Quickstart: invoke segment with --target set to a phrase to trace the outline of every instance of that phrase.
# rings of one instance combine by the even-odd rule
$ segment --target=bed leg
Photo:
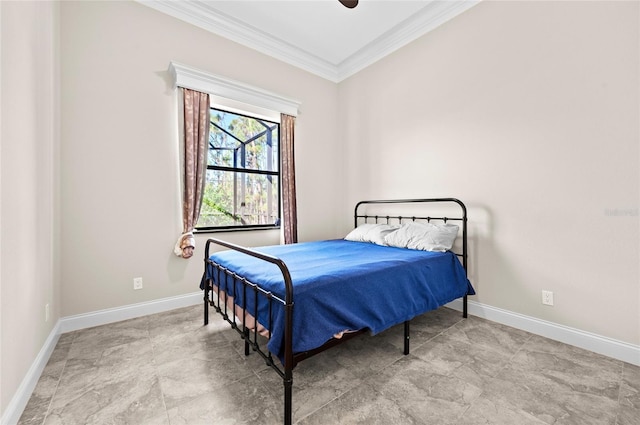
[[[204,294],[204,326],[208,325],[209,319],[209,304],[208,300],[209,296],[209,292],[208,287],[205,287]]]
[[[288,377],[283,379],[284,387],[284,425],[292,425],[292,377]]]
[[[410,322],[405,320],[404,325],[404,355],[408,355],[409,353],[410,329]]]
[[[244,352],[245,356],[249,356],[250,352],[250,343],[249,345],[250,332],[248,328],[245,328],[244,331]]]
[[[467,295],[464,295],[463,300],[463,318],[467,318],[468,317],[467,300]]]

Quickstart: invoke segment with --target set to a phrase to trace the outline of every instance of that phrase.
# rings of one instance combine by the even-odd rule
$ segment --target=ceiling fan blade
[[[355,8],[358,4],[358,0],[339,0],[341,4],[348,8]]]

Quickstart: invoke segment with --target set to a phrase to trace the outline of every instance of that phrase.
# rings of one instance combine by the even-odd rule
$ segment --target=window
[[[212,122],[209,126],[222,134],[211,137],[204,197],[195,229],[203,231],[250,229],[276,229],[280,228],[282,177],[280,167],[281,156],[280,121],[282,116],[297,117],[301,102],[263,89],[172,61],[168,70],[175,86],[210,94]],[[240,131],[234,124],[232,129],[225,125],[232,122],[231,116],[236,116],[238,126],[253,120],[253,124],[246,124],[249,129],[262,127],[253,142],[243,135],[239,137],[236,131]],[[295,240],[295,223],[285,226],[284,240]],[[289,194],[287,211],[295,211],[295,196]],[[287,187],[294,188],[293,180],[290,176],[286,181]],[[286,125],[286,134],[293,134],[292,125]],[[183,229],[183,234],[192,230],[188,222]],[[244,144],[245,153],[235,152],[236,148],[241,149]],[[296,214],[288,213],[282,217],[294,218]],[[272,138],[270,144],[266,140],[269,130]],[[184,206],[188,207],[187,202],[183,199]],[[216,121],[219,113],[221,122]],[[179,102],[178,108],[184,107]],[[222,128],[215,127],[214,122]]]
[[[210,130],[206,178],[201,210],[196,229],[201,230],[217,230],[271,228],[280,227],[280,162],[279,123],[211,107],[210,113]]]

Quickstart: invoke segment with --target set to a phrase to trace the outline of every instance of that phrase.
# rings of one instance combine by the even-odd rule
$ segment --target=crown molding
[[[208,6],[206,2],[198,0],[186,1],[156,0],[135,0],[139,3],[265,54],[331,81],[337,83],[365,68],[403,46],[434,29],[480,2],[481,0],[432,1],[416,14],[391,29],[339,64],[334,64],[221,12]]]
[[[139,3],[223,37],[297,67],[334,82],[337,82],[338,68],[331,63],[245,23],[209,7],[205,3],[198,1],[144,0],[135,0]]]

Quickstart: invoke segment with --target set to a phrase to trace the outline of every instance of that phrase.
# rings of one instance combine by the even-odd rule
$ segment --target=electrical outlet
[[[49,304],[46,304],[45,307],[45,322],[48,322],[50,318],[50,308]]]
[[[553,292],[551,291],[542,290],[542,304],[552,306],[554,305],[553,296]]]
[[[142,277],[138,277],[133,279],[133,288],[134,290],[138,290],[143,289],[143,281]]]

